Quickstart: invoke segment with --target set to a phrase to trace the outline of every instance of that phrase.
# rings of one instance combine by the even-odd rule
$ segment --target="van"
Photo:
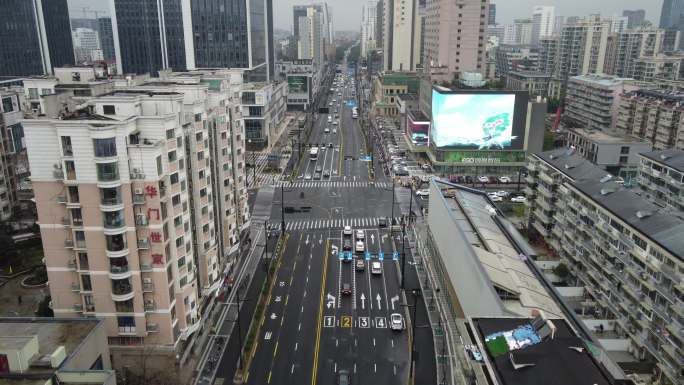
[[[373,261],[371,264],[371,273],[375,275],[380,275],[382,272],[381,263],[377,261]]]

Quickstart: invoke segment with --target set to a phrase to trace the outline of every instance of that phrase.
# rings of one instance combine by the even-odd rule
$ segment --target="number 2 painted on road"
[[[352,317],[350,316],[342,316],[341,321],[341,327],[346,328],[351,328],[352,324]]]

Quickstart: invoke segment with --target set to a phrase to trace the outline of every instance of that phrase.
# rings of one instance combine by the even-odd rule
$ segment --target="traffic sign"
[[[383,253],[382,251],[378,253],[378,256],[379,260],[384,260],[384,251]]]
[[[370,252],[368,251],[366,251],[365,254],[365,258],[366,260],[370,260],[371,256]]]
[[[399,253],[396,251],[394,251],[393,254],[393,259],[394,261],[398,261],[399,259]]]

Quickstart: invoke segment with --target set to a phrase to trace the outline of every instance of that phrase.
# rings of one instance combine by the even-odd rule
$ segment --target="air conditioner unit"
[[[143,278],[143,283],[146,284],[150,284],[152,283],[152,279],[150,278]]]
[[[138,195],[143,195],[143,189],[141,188],[136,188],[134,191],[135,194]]]

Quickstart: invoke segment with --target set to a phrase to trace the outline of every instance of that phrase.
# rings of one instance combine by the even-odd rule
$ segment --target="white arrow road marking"
[[[322,238],[323,236],[322,233],[319,239],[319,244],[322,244]]]
[[[329,293],[327,293],[327,305],[326,303],[327,308],[330,308],[335,306],[335,304],[336,298]]]
[[[360,297],[362,309],[365,309],[365,302],[366,298],[364,294],[364,292],[363,294],[362,292]]]
[[[277,318],[277,315],[274,313],[272,313],[270,317],[273,321],[274,320]]]
[[[381,310],[381,297],[378,292],[376,298],[378,306],[378,310]]]
[[[375,239],[374,234],[371,234],[371,243],[375,243]]]
[[[276,296],[274,300],[274,302],[280,302],[281,300],[281,296]]]
[[[266,332],[264,336],[264,340],[270,340],[272,336],[272,332],[268,331],[269,332]]]
[[[309,234],[307,234],[307,239],[306,237],[305,244],[307,244],[308,246],[309,240]]]
[[[399,296],[397,295],[393,296],[395,297],[391,297],[391,304],[392,310],[395,310],[395,301],[396,303],[399,299]]]

